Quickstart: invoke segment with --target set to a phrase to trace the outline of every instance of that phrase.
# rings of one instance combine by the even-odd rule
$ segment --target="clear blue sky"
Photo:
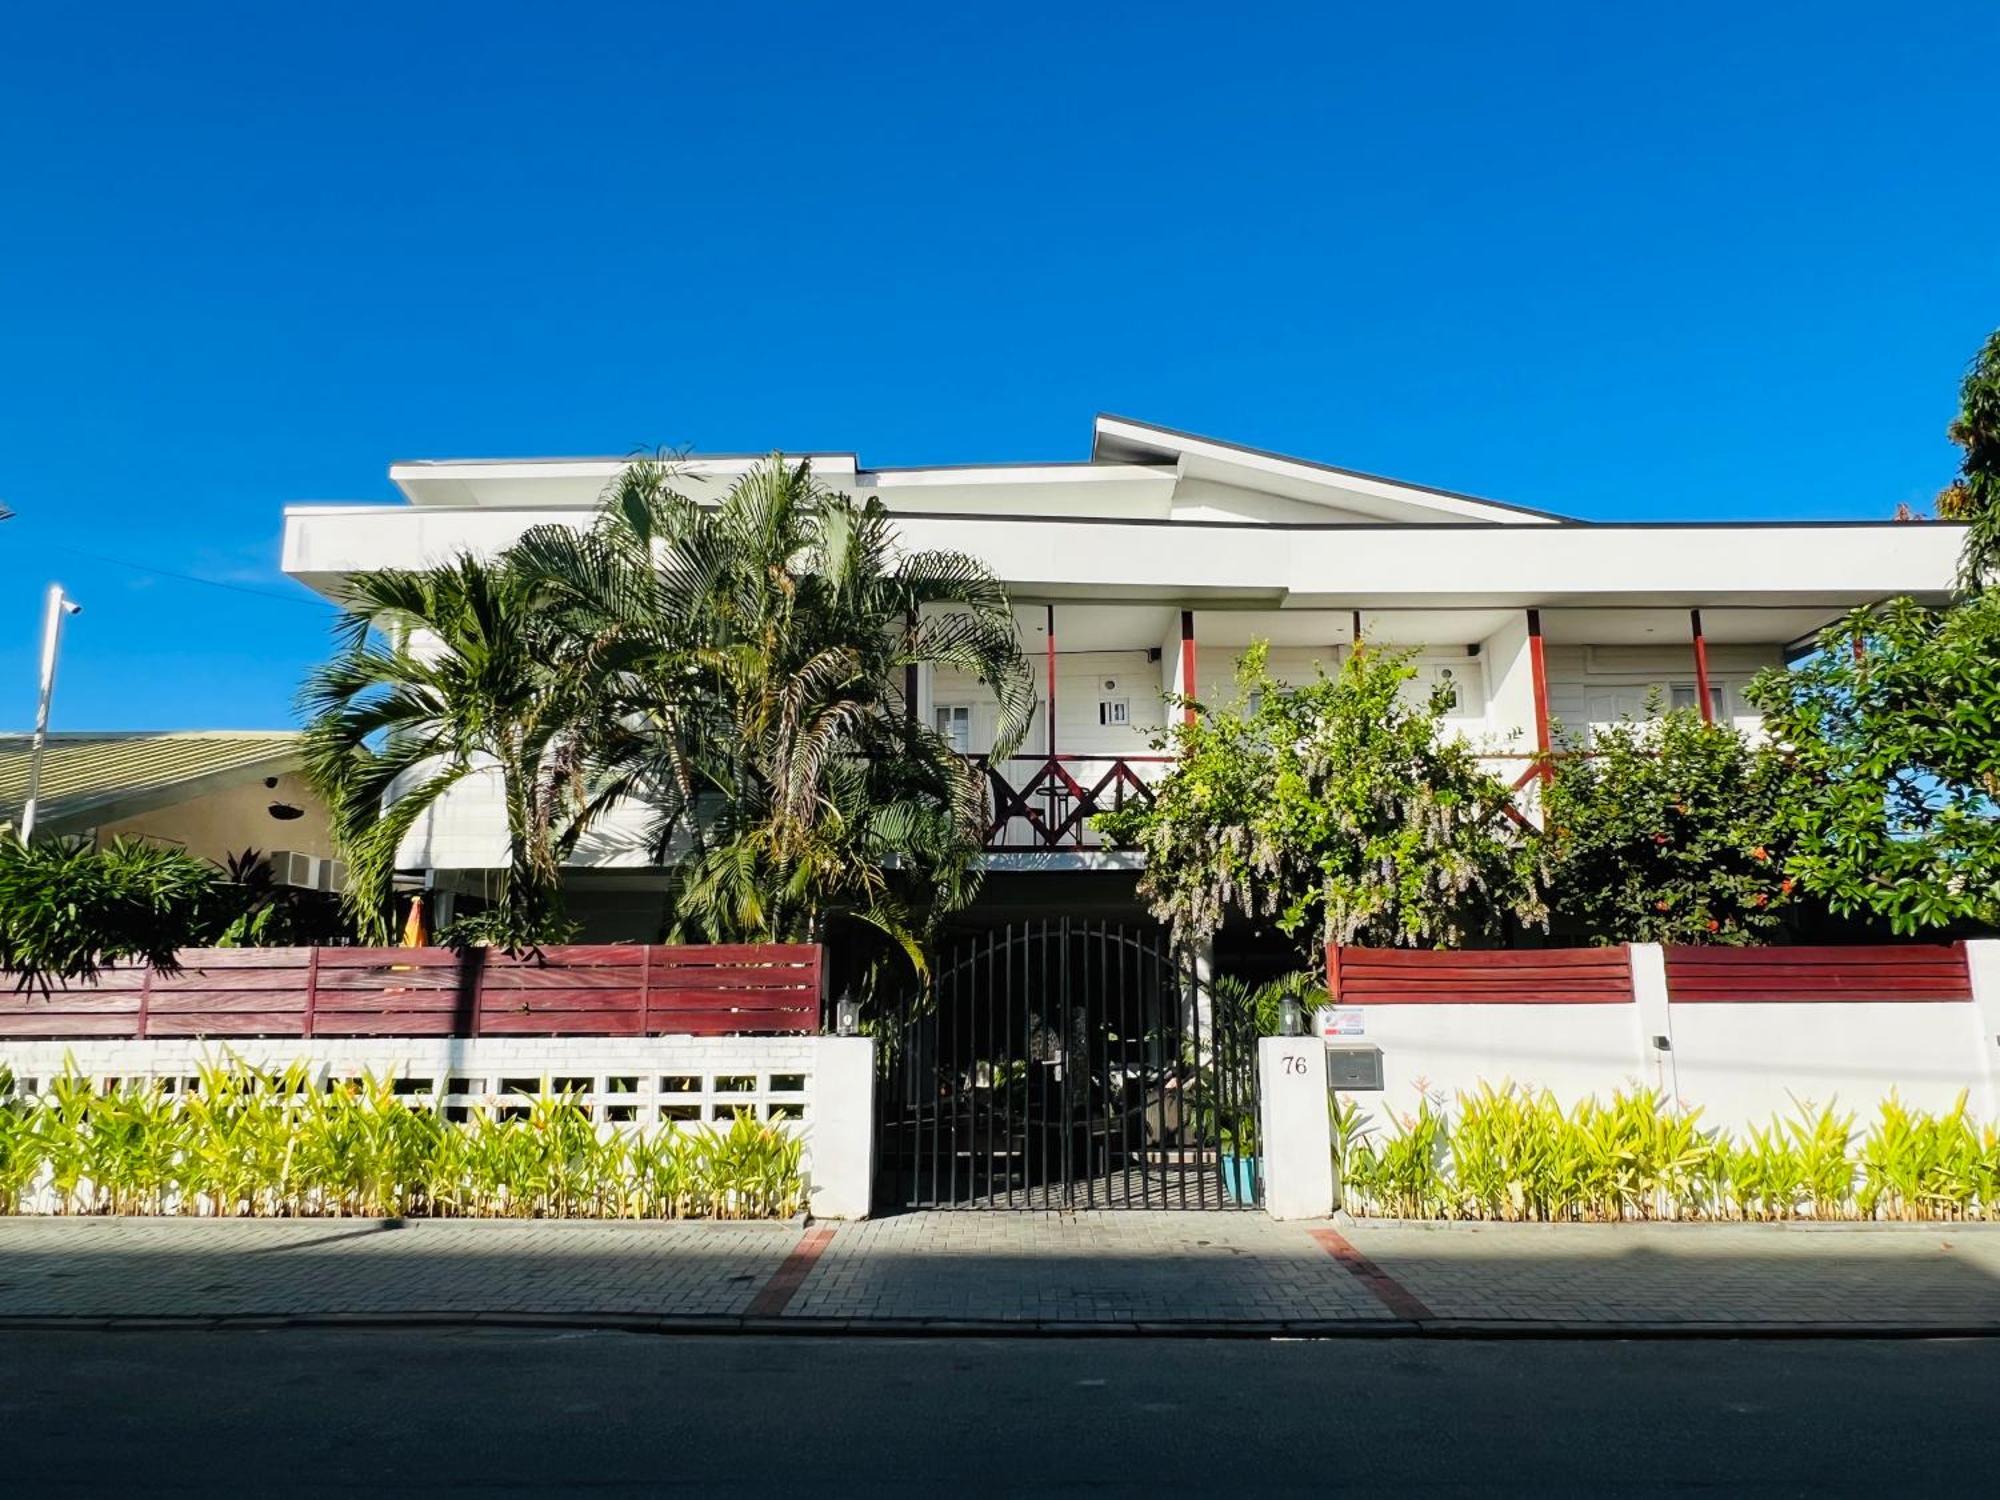
[[[1953,468],[1943,435],[1960,369],[2000,314],[2000,217],[1992,97],[2000,6],[1967,4],[1132,6],[190,4],[15,7],[0,46],[0,498],[20,514],[0,528],[0,725],[29,720],[40,590],[58,577],[88,605],[67,643],[57,727],[232,727],[288,722],[293,684],[324,647],[324,611],[276,571],[281,506],[290,500],[389,500],[388,462],[418,457],[835,447],[880,464],[1082,457],[1098,409],[1585,517],[1879,516],[1931,494]],[[205,577],[230,590],[131,570],[102,558]]]

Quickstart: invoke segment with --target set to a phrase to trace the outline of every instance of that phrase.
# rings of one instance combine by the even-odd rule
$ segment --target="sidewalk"
[[[487,1221],[217,1221],[166,1219],[0,1219],[0,1327],[417,1323],[549,1323],[685,1331],[1296,1334],[2000,1334],[2000,1226],[1898,1226],[1277,1224],[1257,1213],[914,1214],[855,1224],[656,1224]]]

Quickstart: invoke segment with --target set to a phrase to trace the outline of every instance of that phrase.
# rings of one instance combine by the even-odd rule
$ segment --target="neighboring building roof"
[[[178,731],[174,732],[95,732],[50,734],[45,748],[39,793],[38,825],[53,831],[81,828],[121,819],[296,768],[302,757],[302,735],[297,731]],[[0,735],[0,822],[17,825],[26,792],[32,739],[27,734]]]

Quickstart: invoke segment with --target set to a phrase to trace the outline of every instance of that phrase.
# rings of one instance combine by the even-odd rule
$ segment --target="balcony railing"
[[[1110,844],[1091,823],[1093,815],[1134,804],[1151,805],[1155,785],[1163,780],[1176,758],[1168,755],[1062,755],[1016,755],[997,762],[982,754],[965,757],[985,774],[988,806],[987,852],[1101,851]],[[1539,827],[1542,784],[1557,760],[1589,756],[1589,751],[1560,751],[1548,756],[1516,752],[1489,753],[1479,757],[1482,768],[1506,781],[1515,794],[1508,814],[1524,828]]]
[[[1134,804],[1150,805],[1153,784],[1163,778],[1175,758],[1164,755],[1127,756],[1064,754],[1053,756],[1018,755],[999,761],[980,755],[967,757],[984,771],[988,789],[987,849],[991,852],[1071,851],[1104,849],[1108,843],[1091,824],[1092,816]]]

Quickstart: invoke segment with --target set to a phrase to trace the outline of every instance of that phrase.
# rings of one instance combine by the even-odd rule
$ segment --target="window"
[[[1698,699],[1696,685],[1691,682],[1671,683],[1669,690],[1669,707],[1674,710],[1691,709],[1697,707]],[[1711,718],[1720,721],[1726,717],[1725,690],[1721,685],[1711,683],[1709,689]]]
[[[1437,669],[1433,686],[1435,691],[1443,698],[1447,712],[1458,712],[1462,709],[1461,686],[1456,677],[1453,668],[1445,667]]]
[[[965,704],[935,704],[934,709],[934,723],[939,734],[947,739],[955,751],[961,754],[971,753],[971,707]]]
[[[1111,699],[1100,699],[1100,725],[1109,726],[1130,724],[1130,708],[1129,699],[1123,698]]]
[[[1427,708],[1434,692],[1442,694],[1445,714],[1455,718],[1478,718],[1485,713],[1485,692],[1483,670],[1479,660],[1467,657],[1443,662],[1433,660],[1413,662],[1414,678],[1403,685],[1400,696],[1413,708]]]

